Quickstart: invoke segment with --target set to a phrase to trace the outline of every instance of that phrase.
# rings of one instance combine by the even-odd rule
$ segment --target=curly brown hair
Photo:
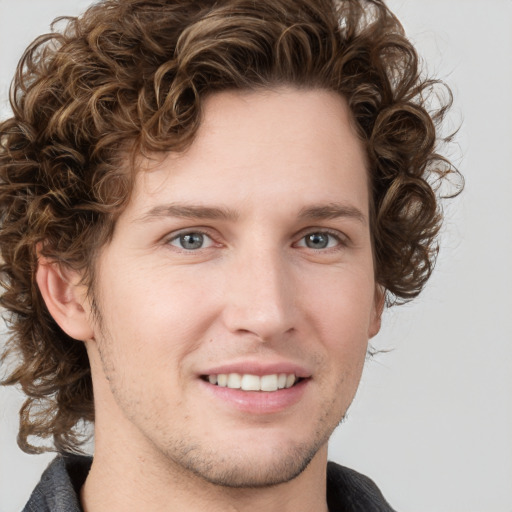
[[[376,281],[387,290],[388,304],[409,300],[419,293],[433,270],[441,218],[436,184],[459,173],[438,152],[439,124],[451,102],[451,93],[442,83],[422,76],[416,51],[406,37],[399,22],[381,0],[141,0],[105,0],[89,8],[82,16],[57,19],[52,32],[35,40],[22,56],[11,88],[12,117],[0,124],[1,285],[5,288],[1,300],[12,336],[2,359],[13,353],[18,363],[3,384],[19,384],[28,397],[20,412],[19,446],[28,453],[43,450],[30,444],[28,436],[52,437],[56,450],[80,450],[79,422],[94,422],[93,392],[88,359],[83,343],[68,337],[52,319],[36,286],[37,245],[46,258],[82,272],[89,287],[93,287],[95,255],[110,240],[116,220],[131,196],[137,155],[183,150],[194,140],[206,94],[231,88],[251,90],[282,85],[333,90],[346,98],[367,153],[372,194],[371,215]],[[430,100],[440,86],[445,93],[441,106],[433,109]]]

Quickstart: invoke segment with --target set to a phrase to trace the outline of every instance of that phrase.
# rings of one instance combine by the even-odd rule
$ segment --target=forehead
[[[204,101],[201,123],[194,141],[185,152],[168,154],[165,159],[143,165],[137,177],[132,207],[139,210],[156,201],[189,201],[195,204],[228,204],[234,208],[279,203],[292,194],[300,204],[349,200],[366,210],[368,199],[368,189],[365,153],[353,126],[350,111],[344,98],[333,92],[315,89],[302,90],[290,88],[280,88],[275,90],[243,91],[227,91],[213,94]]]

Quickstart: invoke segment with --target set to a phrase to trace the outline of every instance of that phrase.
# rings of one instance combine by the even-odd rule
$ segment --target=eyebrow
[[[337,203],[330,203],[327,205],[315,205],[301,209],[299,213],[299,219],[306,220],[323,220],[341,218],[346,217],[354,219],[365,225],[367,224],[367,219],[363,212],[354,206]]]
[[[239,213],[235,210],[222,207],[211,207],[173,203],[169,204],[155,206],[138,218],[133,222],[150,222],[161,218],[170,217],[193,219],[208,219],[234,221],[239,217]]]
[[[222,207],[213,207],[174,203],[169,204],[159,205],[152,208],[140,217],[136,218],[133,222],[138,223],[150,222],[162,218],[170,217],[192,219],[206,219],[232,221],[236,221],[239,217],[239,212],[233,209]],[[364,214],[357,208],[353,206],[336,203],[330,203],[326,205],[314,205],[307,207],[301,209],[298,216],[299,220],[320,220],[333,219],[345,217],[352,218],[366,225],[367,220]]]

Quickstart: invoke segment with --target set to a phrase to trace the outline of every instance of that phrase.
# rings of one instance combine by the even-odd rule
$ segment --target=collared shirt
[[[92,458],[73,454],[64,454],[56,457],[43,474],[39,483],[33,492],[23,512],[83,512],[79,500],[80,489],[84,483],[92,463]],[[386,501],[373,481],[357,472],[334,463],[329,462],[327,466],[327,501],[330,512],[394,512]]]

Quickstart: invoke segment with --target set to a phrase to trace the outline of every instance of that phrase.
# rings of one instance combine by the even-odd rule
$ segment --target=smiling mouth
[[[274,392],[279,390],[291,388],[296,385],[304,379],[296,377],[294,374],[272,374],[260,376],[249,374],[230,373],[228,374],[204,375],[201,378],[213,385],[246,391],[255,391]]]

